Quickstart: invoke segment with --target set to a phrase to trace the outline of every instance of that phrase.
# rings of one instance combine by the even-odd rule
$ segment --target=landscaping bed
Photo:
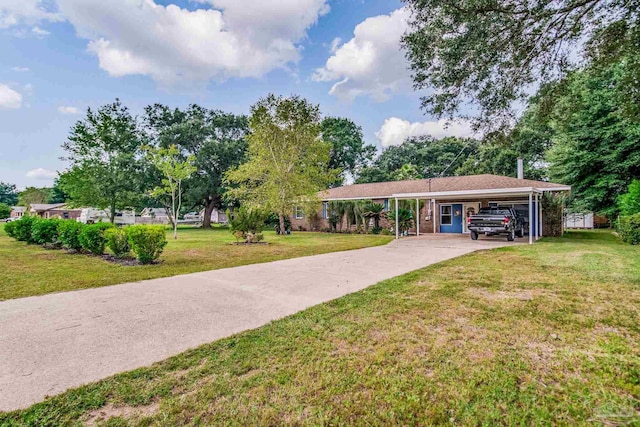
[[[421,425],[440,424],[463,425],[637,425],[640,421],[640,248],[623,244],[607,232],[572,232],[561,238],[545,239],[533,245],[522,245],[475,253],[386,281],[369,288],[247,332],[194,349],[147,368],[134,370],[58,395],[22,411],[0,415],[0,425],[74,425],[81,422],[109,425]]]

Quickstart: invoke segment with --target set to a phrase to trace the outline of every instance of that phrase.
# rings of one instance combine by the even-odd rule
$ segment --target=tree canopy
[[[353,177],[357,176],[361,170],[371,162],[376,152],[376,147],[364,143],[362,128],[349,119],[345,118],[327,117],[322,120],[320,127],[323,140],[331,144],[329,168],[341,171],[340,174],[333,186],[338,186],[344,184],[345,180],[348,176]]]
[[[338,172],[328,169],[331,145],[321,139],[319,107],[298,96],[286,97],[270,95],[256,102],[251,109],[249,142],[247,161],[235,169],[228,172],[226,176],[228,183],[238,185],[228,190],[228,197],[240,199],[247,206],[267,209],[278,214],[281,230],[285,230],[284,217],[292,214],[294,207],[312,204],[318,201],[317,193],[335,181]]]
[[[143,121],[146,134],[153,145],[166,148],[175,144],[183,156],[194,156],[195,173],[184,182],[185,196],[185,203],[192,208],[204,208],[203,227],[209,228],[212,210],[225,208],[224,195],[227,189],[223,178],[226,171],[241,164],[244,160],[247,147],[246,137],[248,130],[248,120],[246,116],[230,114],[217,110],[210,110],[197,105],[191,105],[186,110],[175,109],[159,104],[146,107]]]
[[[135,120],[126,107],[117,99],[115,103],[106,105],[95,111],[88,109],[86,118],[77,122],[72,129],[69,139],[62,145],[67,154],[64,159],[70,161],[70,168],[59,177],[60,187],[69,194],[74,204],[85,206],[93,206],[101,209],[110,208],[111,222],[115,220],[116,210],[135,206],[143,192],[143,170],[144,164],[141,160],[143,142]]]
[[[409,31],[403,39],[416,88],[429,90],[422,100],[423,109],[437,117],[472,116],[478,125],[494,129],[510,125],[514,120],[511,107],[515,101],[528,99],[530,86],[561,78],[582,60],[607,65],[625,59],[625,82],[637,101],[640,95],[640,53],[637,48],[640,44],[640,30],[638,23],[640,0],[405,0],[412,13]],[[638,102],[626,102],[630,109],[637,111]],[[461,108],[470,101],[476,108]]]
[[[18,193],[16,185],[3,182],[0,182],[0,203],[3,203],[7,205],[12,206],[16,205],[18,201]]]

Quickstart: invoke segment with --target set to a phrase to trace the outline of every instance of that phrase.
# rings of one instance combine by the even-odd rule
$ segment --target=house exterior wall
[[[54,218],[71,219],[76,220],[80,218],[81,210],[77,209],[53,209],[48,211],[44,212],[44,215],[38,215],[47,218]]]
[[[24,215],[25,211],[21,210],[17,210],[13,209],[10,214],[10,218],[20,218]]]
[[[522,197],[502,197],[498,200],[494,200],[495,196],[480,198],[468,198],[452,200],[436,200],[435,207],[430,209],[431,199],[425,200],[421,199],[421,206],[419,215],[420,231],[421,234],[427,233],[440,232],[440,208],[443,205],[458,204],[463,204],[462,221],[463,219],[463,230],[465,229],[466,213],[464,210],[464,204],[473,204],[482,207],[487,207],[493,202],[499,202],[520,204],[521,203],[528,204],[528,200],[525,201]],[[315,218],[310,219],[305,216],[304,218],[296,218],[292,215],[290,218],[293,231],[327,231],[331,228],[328,219],[322,218],[323,209],[321,208],[317,213]],[[553,236],[555,232],[548,224],[562,222],[561,213],[559,218],[557,212],[547,210],[543,204],[543,236]],[[385,218],[380,221],[380,227],[391,229],[393,224]],[[374,203],[384,204],[384,199],[373,199]],[[417,230],[415,226],[409,230],[409,234],[416,234]],[[347,231],[346,219],[343,218],[343,227],[342,231]],[[351,225],[351,231],[356,231],[356,225]],[[390,200],[390,210],[392,207],[391,198]]]

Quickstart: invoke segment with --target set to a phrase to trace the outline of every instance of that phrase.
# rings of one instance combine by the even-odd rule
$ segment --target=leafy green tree
[[[18,192],[15,185],[3,182],[0,182],[0,203],[3,203],[12,206],[16,205],[18,202]]]
[[[333,186],[338,186],[343,184],[347,176],[356,177],[363,167],[367,166],[372,160],[376,152],[375,146],[365,144],[361,127],[356,125],[354,122],[346,118],[327,117],[322,120],[321,127],[322,139],[331,144],[331,151],[330,155],[329,168],[342,171]]]
[[[55,179],[53,187],[50,189],[50,193],[48,203],[64,203],[68,201],[69,197],[60,186],[59,179]]]
[[[280,230],[285,230],[285,216],[291,215],[294,207],[319,203],[317,193],[335,181],[337,172],[328,169],[331,146],[320,139],[320,114],[318,106],[311,104],[306,100],[297,96],[287,97],[270,95],[258,101],[251,109],[249,144],[247,162],[226,174],[227,182],[238,185],[228,190],[229,197],[238,199],[250,206],[260,207],[277,213],[279,217]]]
[[[514,101],[528,98],[526,90],[531,84],[548,81],[563,75],[570,69],[574,59],[587,59],[608,66],[628,54],[630,60],[626,70],[628,88],[638,96],[640,89],[638,44],[640,40],[640,27],[638,23],[640,0],[542,0],[538,1],[518,0],[406,0],[411,14],[410,30],[404,38],[404,44],[413,74],[416,89],[431,89],[422,100],[423,109],[437,117],[457,115],[470,99],[477,104],[477,122],[489,128],[508,126],[513,117],[510,110]],[[580,42],[588,38],[592,41],[585,51],[579,52]]]
[[[629,185],[627,193],[622,194],[619,198],[618,205],[621,215],[629,216],[630,215],[640,214],[640,180],[635,180]]]
[[[437,139],[425,136],[408,139],[398,146],[391,146],[384,150],[374,161],[372,165],[362,170],[355,182],[360,183],[390,181],[400,179],[409,179],[426,178],[458,175],[457,170],[461,167],[468,157],[473,157],[477,152],[480,143],[473,139],[467,139],[452,137]]]
[[[103,106],[96,111],[88,109],[86,118],[76,123],[63,147],[67,154],[64,159],[70,161],[70,168],[59,177],[60,188],[69,194],[74,205],[91,206],[102,209],[108,208],[110,212],[110,220],[113,224],[118,209],[135,206],[145,189],[143,180],[144,164],[141,159],[143,142],[135,120],[127,108],[118,99],[114,103]]]
[[[195,156],[194,164],[197,170],[191,177],[184,182],[185,193],[184,200],[192,208],[204,208],[203,228],[209,228],[211,215],[213,209],[223,209],[225,205],[224,195],[227,189],[223,174],[230,169],[239,165],[244,161],[247,148],[248,118],[243,115],[235,115],[215,110],[209,110],[193,104],[184,110],[170,108],[160,104],[156,104],[146,108],[143,122],[147,136],[154,145],[165,148],[176,144],[183,156]],[[157,181],[159,177],[151,178]]]
[[[11,206],[8,205],[4,203],[0,203],[0,219],[4,219],[9,218],[12,210]]]
[[[592,68],[571,74],[564,84],[563,95],[557,98],[550,117],[550,123],[554,133],[553,139],[555,143],[548,153],[550,179],[554,181],[572,185],[572,193],[576,209],[587,209],[612,217],[616,215],[619,196],[626,191],[633,180],[640,178],[640,123],[629,119],[622,111],[615,88],[622,84],[623,74],[621,70],[624,64],[615,64],[606,69]]]
[[[44,188],[28,187],[19,193],[18,198],[18,205],[23,206],[29,207],[33,204],[44,204],[48,203],[51,196],[51,188]]]
[[[171,202],[170,206],[174,232],[174,239],[177,239],[177,234],[178,218],[182,204],[183,182],[191,176],[197,170],[193,165],[195,160],[195,156],[190,156],[182,161],[178,148],[174,145],[167,148],[152,148],[148,150],[148,155],[152,164],[163,174],[162,185],[157,187],[152,191],[154,196],[161,195],[169,195]]]

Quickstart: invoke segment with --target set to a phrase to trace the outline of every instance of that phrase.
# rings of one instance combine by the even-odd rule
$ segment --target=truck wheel
[[[510,242],[515,240],[515,231],[513,230],[508,234],[507,238],[508,242],[509,240]]]
[[[523,228],[521,228],[517,231],[516,235],[519,239],[520,238],[524,237],[524,232]]]
[[[471,231],[470,236],[471,234],[471,239],[475,241],[476,240],[478,239],[478,233],[474,231]]]

